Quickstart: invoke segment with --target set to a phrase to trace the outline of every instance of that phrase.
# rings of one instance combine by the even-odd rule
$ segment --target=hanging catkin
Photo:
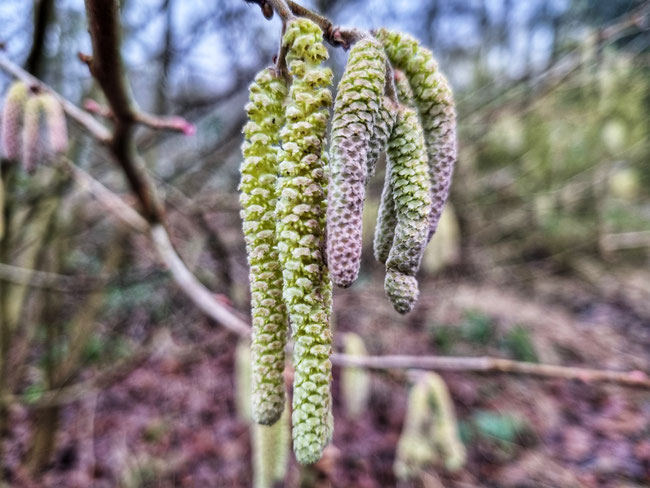
[[[390,182],[390,162],[387,158],[386,165],[386,174],[379,207],[377,221],[373,243],[373,247],[375,259],[381,263],[385,264],[392,246],[394,238],[395,228],[397,221]],[[415,108],[415,104],[410,86],[403,72],[396,70],[394,72],[394,78],[397,96],[400,104],[411,108]],[[391,131],[394,124],[397,107],[391,100],[387,99],[384,105],[384,113],[391,113],[392,121],[390,125]]]
[[[429,162],[431,184],[432,209],[430,214],[428,240],[434,234],[448,195],[457,154],[456,135],[456,117],[452,92],[447,81],[439,69],[431,51],[423,47],[411,36],[381,28],[375,32],[376,37],[383,43],[389,58],[394,67],[404,71],[411,86],[424,131]]]
[[[327,258],[333,281],[339,286],[348,287],[356,280],[359,272],[362,244],[362,217],[365,198],[365,187],[369,174],[369,167],[373,172],[377,155],[371,150],[380,143],[376,141],[384,135],[374,135],[382,124],[380,112],[386,75],[386,58],[382,45],[373,37],[366,37],[357,42],[351,50],[345,72],[338,86],[338,92],[334,108],[330,154],[332,185],[328,201],[327,226]]]
[[[62,106],[56,98],[51,94],[45,93],[40,96],[42,107],[45,117],[45,123],[47,134],[49,149],[54,156],[64,153],[67,149],[68,143],[68,138],[66,120]]]
[[[300,463],[313,463],[319,459],[332,434],[331,397],[331,363],[329,359],[332,340],[329,324],[331,309],[331,282],[323,254],[325,248],[324,229],[326,208],[327,176],[323,155],[327,126],[332,99],[330,90],[332,71],[320,65],[328,56],[321,29],[310,20],[299,18],[288,22],[283,40],[287,55],[286,60],[293,82],[289,92],[289,102],[285,112],[286,124],[281,132],[282,143],[280,173],[278,184],[279,197],[276,209],[278,244],[283,272],[283,294],[288,311],[295,343],[294,347],[293,440],[294,451]]]
[[[25,105],[29,97],[30,93],[29,87],[24,83],[19,81],[13,83],[10,87],[5,98],[2,112],[1,131],[1,140],[4,156],[8,159],[19,159],[21,151],[21,130]]]
[[[285,81],[271,68],[266,68],[258,74],[250,88],[250,102],[245,106],[249,121],[244,128],[245,140],[242,147],[244,159],[241,169],[240,200],[242,207],[241,212],[250,268],[250,277],[253,335],[251,348],[252,360],[252,414],[255,421],[269,426],[279,419],[284,409],[285,401],[285,389],[283,373],[285,364],[285,348],[288,328],[286,310],[282,296],[282,272],[278,258],[278,249],[276,237],[276,216],[279,134],[284,118],[284,102],[287,92]]]
[[[44,145],[41,139],[41,131],[40,122],[43,112],[44,114],[42,96],[35,96],[29,98],[25,104],[22,133],[22,162],[23,166],[27,172],[32,172],[40,162],[45,153]]]
[[[415,275],[419,268],[424,248],[427,242],[428,230],[428,217],[431,211],[430,184],[428,165],[423,133],[415,110],[401,106],[398,110],[397,121],[388,144],[389,176],[397,223],[395,227],[394,239],[386,263],[385,290],[395,309],[402,314],[412,309],[418,297],[418,288]]]

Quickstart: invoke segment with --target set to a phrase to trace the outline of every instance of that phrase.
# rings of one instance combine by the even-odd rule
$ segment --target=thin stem
[[[291,0],[286,0],[292,12],[299,17],[304,17],[314,22],[320,27],[324,34],[324,39],[330,44],[335,47],[342,47],[346,50],[353,44],[362,38],[364,35],[363,31],[356,29],[346,29],[336,26],[327,18],[311,10],[306,8]]]
[[[295,17],[288,6],[285,0],[266,0],[267,3],[271,5],[275,12],[277,12],[284,22],[291,20]]]

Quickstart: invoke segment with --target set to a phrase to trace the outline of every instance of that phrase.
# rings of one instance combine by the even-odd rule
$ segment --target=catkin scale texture
[[[386,173],[378,213],[377,221],[373,243],[374,256],[380,263],[385,264],[393,243],[395,228],[397,224],[397,220],[390,182],[390,161],[387,157],[386,162]],[[394,126],[397,115],[397,105],[387,97],[384,98],[381,110],[382,118],[386,123],[387,132],[386,139],[387,140]]]
[[[19,159],[21,150],[21,129],[23,121],[23,116],[25,104],[30,95],[29,88],[24,82],[14,82],[10,87],[7,93],[4,103],[2,112],[1,139],[4,156],[8,159]]]
[[[413,93],[424,131],[430,167],[432,207],[429,219],[429,240],[435,232],[448,195],[457,154],[456,129],[456,117],[452,92],[447,81],[440,71],[431,51],[423,47],[411,36],[379,28],[375,34],[385,47],[388,57],[395,67],[405,72]]]
[[[276,422],[283,413],[285,402],[285,389],[283,373],[285,365],[285,350],[288,328],[286,309],[282,296],[282,272],[278,258],[276,231],[277,174],[278,170],[279,131],[284,119],[284,103],[287,93],[286,83],[270,67],[258,73],[250,89],[250,100],[246,107],[248,122],[244,128],[245,140],[242,146],[244,160],[241,167],[240,200],[242,208],[241,212],[250,268],[251,301],[253,333],[251,349],[252,361],[252,414],[255,421],[261,424],[270,425]]]
[[[389,177],[397,223],[395,229],[393,242],[386,263],[387,273],[385,283],[385,290],[395,309],[402,314],[411,310],[417,300],[418,294],[417,282],[414,277],[419,268],[423,252],[427,243],[429,216],[431,211],[430,182],[424,137],[416,111],[402,105],[398,110],[396,124],[389,140],[387,154],[390,166]]]
[[[360,267],[362,244],[362,218],[366,184],[370,166],[374,169],[377,155],[371,154],[373,147],[378,145],[376,133],[380,115],[380,106],[384,91],[386,59],[382,45],[375,38],[367,37],[357,42],[351,50],[345,71],[339,84],[334,109],[330,152],[331,160],[330,165],[332,184],[328,201],[327,218],[327,259],[333,282],[339,286],[348,287],[356,280]]]
[[[332,97],[329,88],[332,78],[331,70],[320,65],[329,56],[322,42],[322,31],[310,20],[300,18],[289,21],[283,39],[289,71],[293,79],[285,112],[286,122],[281,132],[282,148],[279,157],[280,161],[278,187],[279,196],[276,209],[278,246],[283,273],[283,294],[289,315],[294,341],[294,377],[292,427],[294,451],[299,462],[303,464],[317,462],[332,434],[331,393],[331,364],[330,359],[332,338],[329,326],[331,310],[331,282],[324,258],[327,183],[328,175],[323,152]]]

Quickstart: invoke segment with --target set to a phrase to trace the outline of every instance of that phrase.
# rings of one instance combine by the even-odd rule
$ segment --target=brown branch
[[[338,26],[334,26],[330,20],[323,16],[316,13],[311,10],[306,8],[291,0],[287,0],[289,7],[294,14],[300,17],[304,17],[310,19],[320,27],[324,34],[324,39],[330,44],[335,47],[342,47],[346,50],[365,35],[362,30],[354,29],[345,29]]]
[[[432,356],[413,356],[393,355],[358,357],[334,353],[331,358],[333,364],[344,367],[357,367],[371,369],[420,369],[440,371],[487,373],[498,373],[533,376],[540,378],[558,378],[568,380],[577,380],[589,383],[613,383],[629,387],[650,388],[650,379],[647,374],[639,370],[623,372],[585,368],[532,363],[491,357],[454,357]]]
[[[126,203],[117,195],[102,184],[85,171],[66,158],[60,158],[60,167],[70,174],[80,188],[89,191],[98,201],[107,210],[126,225],[137,232],[143,233],[149,231],[149,224],[139,213]]]
[[[158,116],[138,111],[134,115],[134,121],[153,129],[162,130],[167,130],[184,133],[186,135],[193,135],[196,131],[196,127],[191,123],[182,117],[178,116]],[[109,108],[99,103],[92,99],[88,99],[84,101],[83,105],[86,110],[107,119],[115,120],[113,113]]]
[[[324,38],[328,43],[335,47],[342,47],[346,50],[354,43],[363,37],[364,33],[357,29],[346,29],[336,26],[327,18],[291,0],[245,0],[246,2],[259,4],[267,20],[271,18],[266,9],[270,6],[275,10],[285,23],[296,16],[306,18],[312,21],[320,27],[323,32]]]
[[[267,0],[263,3],[269,4],[273,9],[282,19],[284,24],[295,17],[287,5],[287,1],[286,3],[285,0]]]
[[[392,355],[364,357],[335,353],[331,357],[332,363],[339,367],[351,367],[375,370],[433,370],[439,372],[457,372],[487,374],[494,373],[530,376],[542,379],[557,379],[581,381],[587,383],[608,383],[633,388],[650,389],[650,378],[642,371],[614,371],[531,363],[490,357],[455,357]],[[129,357],[97,374],[94,378],[54,391],[45,392],[34,405],[39,407],[65,404],[80,400],[86,395],[108,387],[127,376],[134,369],[153,357],[170,353],[174,358],[194,361],[199,352],[209,350],[224,342],[221,336],[197,345],[177,346],[162,332],[153,338],[150,345],[144,347]],[[22,401],[17,395],[9,395],[0,399],[0,403],[10,404]],[[247,331],[242,337],[249,336]]]
[[[164,228],[160,225],[154,225],[151,229],[151,236],[157,250],[163,261],[168,267],[180,287],[194,302],[200,309],[223,326],[240,336],[247,337],[250,333],[250,328],[248,324],[234,313],[216,300],[214,296],[189,270],[182,261],[174,249]]]
[[[73,276],[31,269],[0,263],[0,281],[10,282],[16,284],[62,292],[91,292],[107,280],[107,277]]]

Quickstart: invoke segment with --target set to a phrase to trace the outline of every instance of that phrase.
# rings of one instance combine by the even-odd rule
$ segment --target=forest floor
[[[613,279],[592,275],[590,281],[552,276],[517,283],[487,279],[482,281],[453,275],[423,281],[421,300],[415,311],[404,317],[393,312],[384,297],[379,276],[335,293],[336,333],[352,330],[363,337],[370,354],[487,355],[558,364],[650,372],[650,295],[648,275],[630,272]],[[243,487],[251,485],[251,451],[248,425],[237,418],[233,377],[235,339],[223,330],[206,323],[196,327],[204,335],[193,338],[198,343],[216,335],[224,340],[181,358],[171,352],[152,357],[117,384],[65,407],[54,460],[39,482],[31,482],[16,462],[11,474],[15,487]],[[454,401],[469,455],[466,467],[454,475],[432,467],[409,486],[444,487],[650,487],[650,392],[611,385],[591,385],[576,381],[545,380],[509,375],[458,373],[443,373]],[[396,486],[392,468],[405,413],[408,385],[403,372],[373,373],[368,414],[357,420],[348,419],[342,409],[338,387],[340,371],[335,367],[335,435],[322,461],[308,470],[300,470],[292,459],[286,486],[348,487]],[[30,414],[25,407],[12,408],[13,435],[10,453],[25,453]],[[188,346],[182,338],[173,337],[176,345]]]

